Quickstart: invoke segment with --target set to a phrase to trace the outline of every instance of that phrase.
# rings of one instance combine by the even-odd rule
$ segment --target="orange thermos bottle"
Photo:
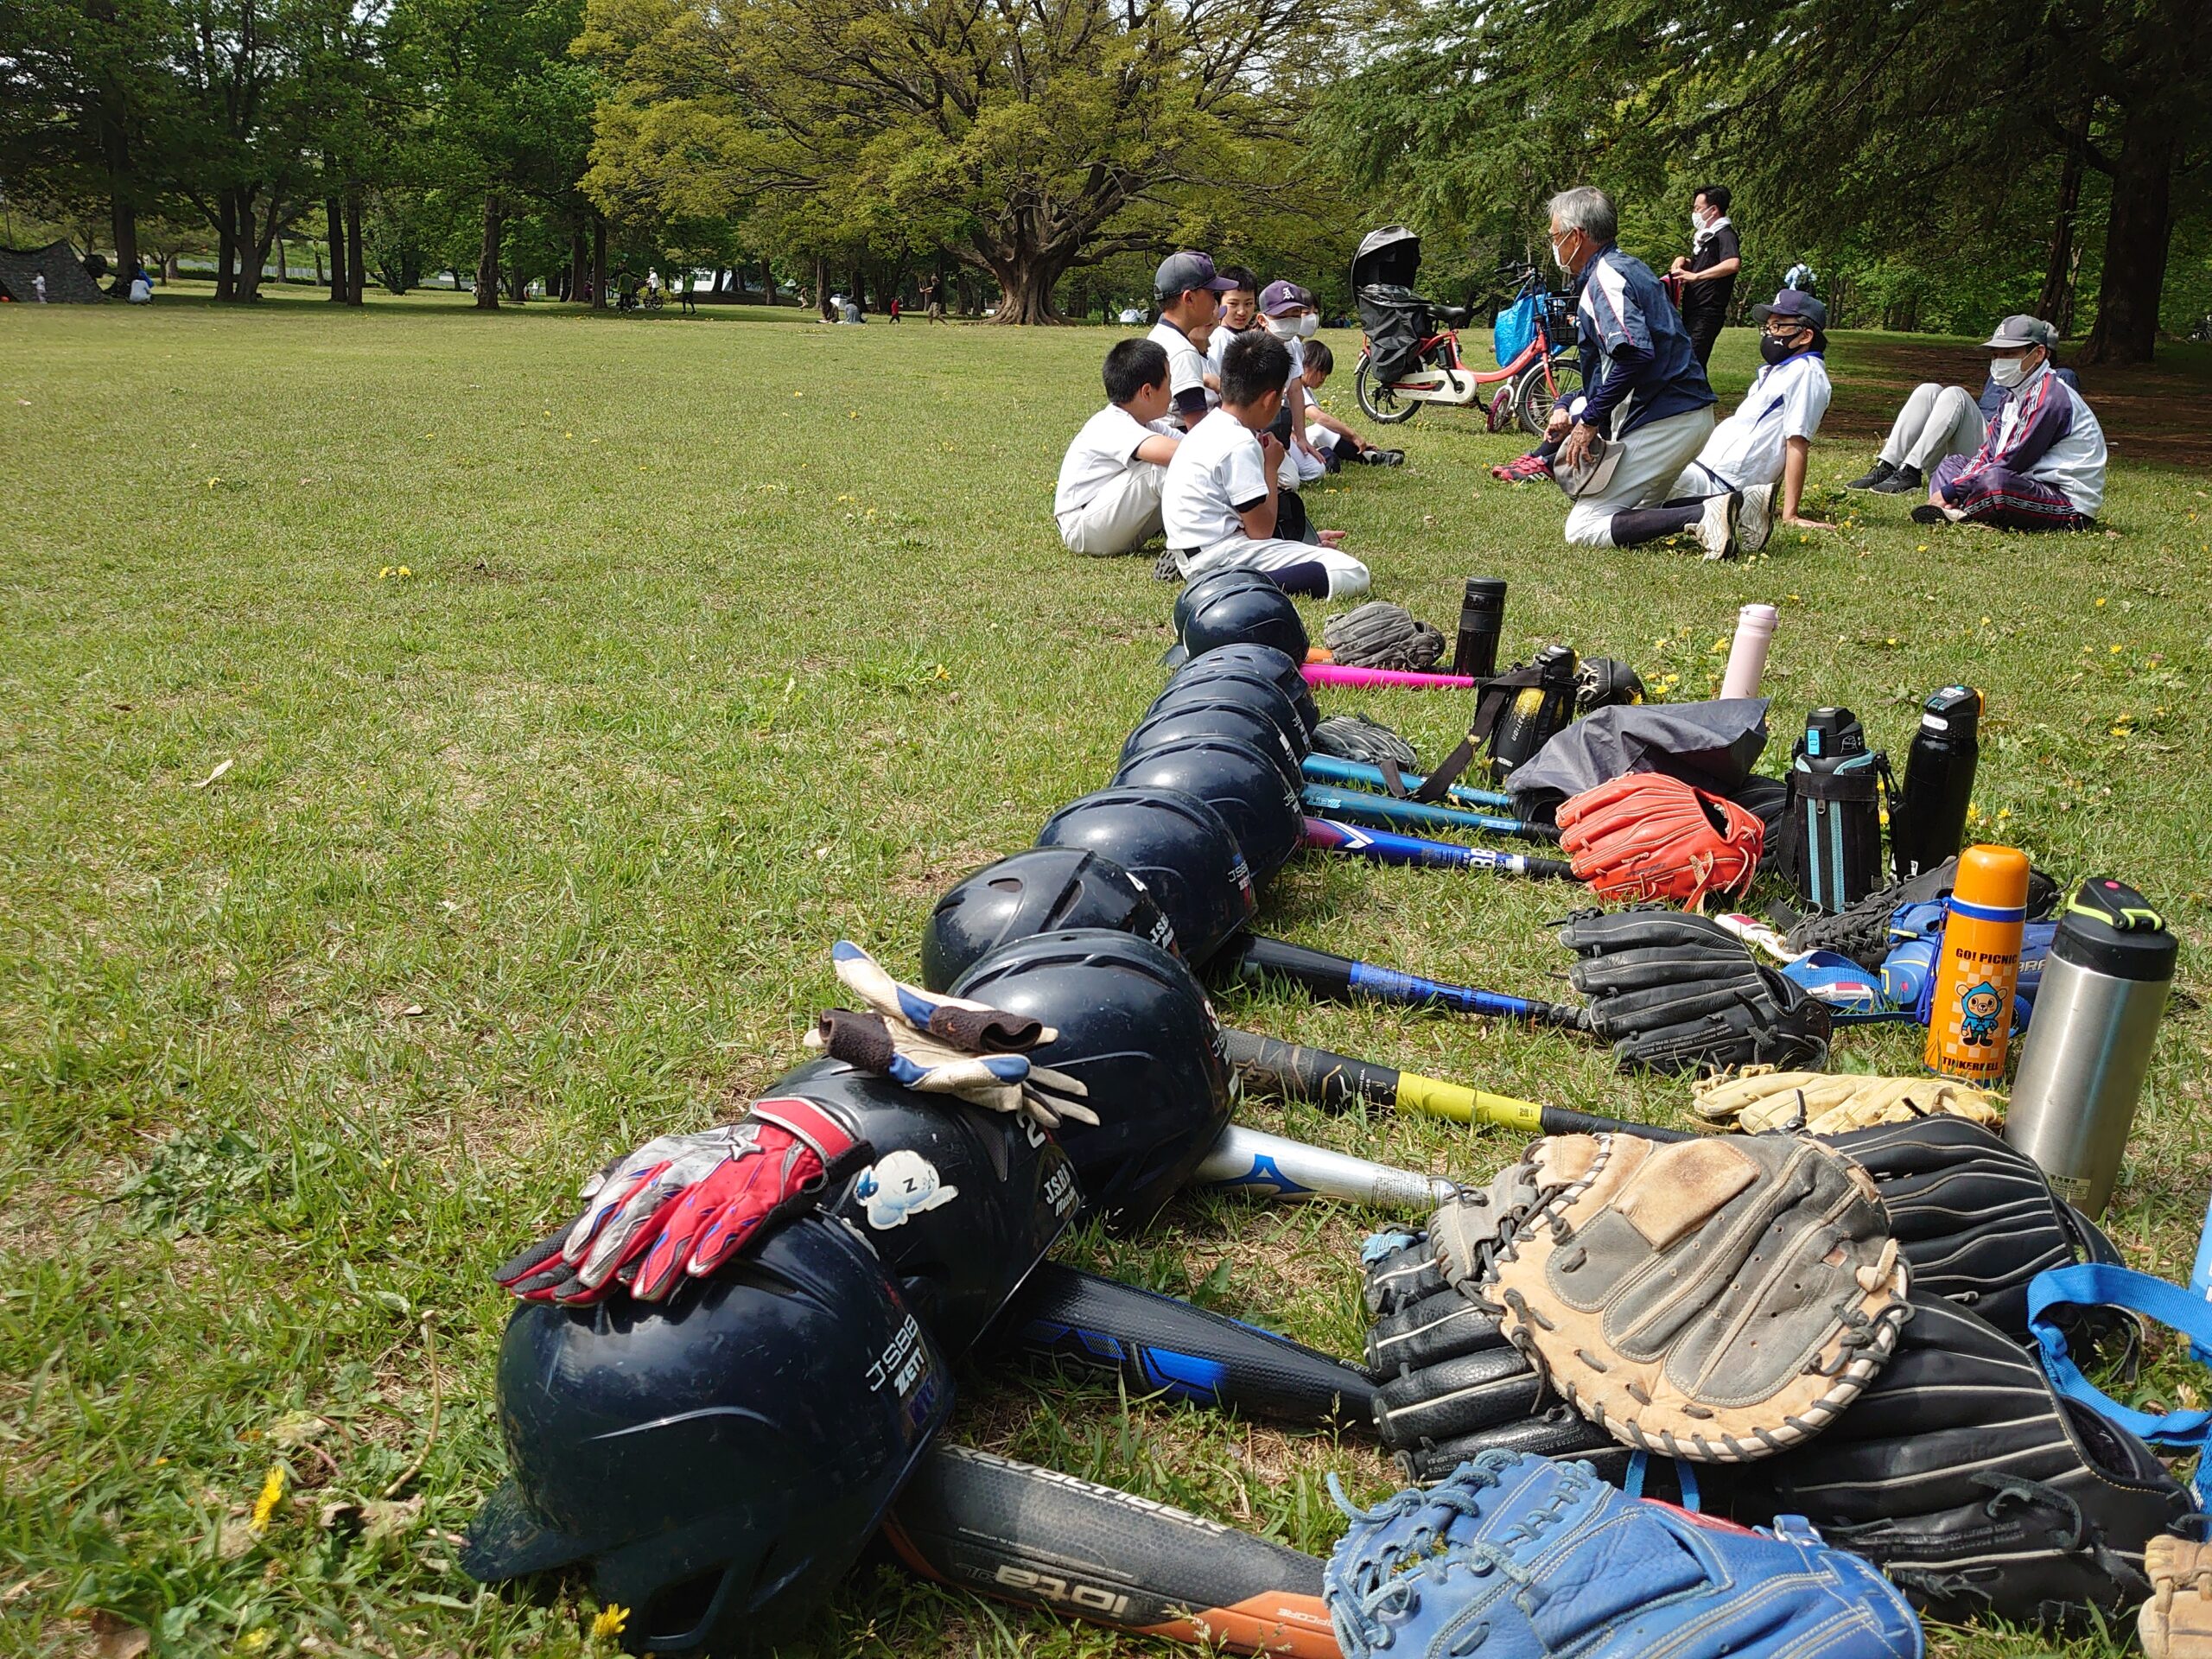
[[[2030,866],[2025,853],[2012,848],[1978,844],[1961,852],[1936,965],[1935,987],[1924,1057],[1925,1066],[1941,1074],[1977,1083],[2000,1082],[2004,1077],[2024,924]]]

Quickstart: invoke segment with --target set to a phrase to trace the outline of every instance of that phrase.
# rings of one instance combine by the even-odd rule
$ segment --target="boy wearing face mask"
[[[1826,309],[1812,295],[1784,289],[1771,303],[1754,307],[1751,316],[1761,325],[1763,366],[1736,412],[1716,426],[1694,460],[1675,479],[1667,504],[1616,513],[1610,530],[1615,546],[1637,545],[1687,531],[1694,535],[1711,559],[1759,551],[1771,533],[1774,499],[1779,488],[1782,524],[1824,529],[1834,526],[1800,515],[1811,442],[1832,397],[1824,361]]]
[[[1317,334],[1319,320],[1308,291],[1287,280],[1279,279],[1268,284],[1259,297],[1260,324],[1268,335],[1284,346],[1290,361],[1281,410],[1271,429],[1285,451],[1285,486],[1293,489],[1326,473],[1326,461],[1306,436],[1305,342]]]
[[[1674,259],[1669,275],[1681,283],[1681,314],[1700,367],[1706,366],[1725,319],[1741,260],[1738,236],[1727,216],[1732,197],[1726,186],[1709,184],[1700,188],[1694,195],[1690,220],[1693,235],[1692,253]]]
[[[1927,502],[1911,512],[1917,523],[1976,523],[2013,531],[2076,530],[2087,527],[2102,502],[2107,456],[2101,426],[2079,393],[2054,369],[2050,355],[2057,336],[2051,324],[2018,314],[2004,320],[1981,349],[1990,353],[1990,376],[2006,395],[1979,449],[1970,457],[1953,455],[1939,463],[1930,479]]]

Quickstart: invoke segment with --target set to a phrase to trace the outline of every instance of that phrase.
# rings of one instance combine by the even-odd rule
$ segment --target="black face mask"
[[[1778,364],[1802,349],[1790,340],[1763,334],[1760,343],[1760,353],[1764,362],[1770,365]]]

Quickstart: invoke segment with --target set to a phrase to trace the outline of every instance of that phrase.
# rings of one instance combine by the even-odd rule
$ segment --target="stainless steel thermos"
[[[2177,957],[2177,941],[2144,896],[2114,879],[2098,878],[2084,883],[2068,905],[2053,937],[2008,1109],[2005,1139],[2035,1159],[2059,1192],[2093,1219],[2102,1211],[2114,1185],[2151,1057],[2156,1028],[2165,1007]]]

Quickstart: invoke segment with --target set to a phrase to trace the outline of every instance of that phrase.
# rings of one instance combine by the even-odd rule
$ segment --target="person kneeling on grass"
[[[2102,502],[2107,454],[2101,428],[2081,395],[2063,379],[2050,361],[2056,332],[2050,324],[2024,314],[2006,317],[1981,349],[1991,353],[1990,374],[2007,395],[1983,442],[1971,458],[1954,454],[1939,463],[1930,479],[1927,503],[1914,509],[1910,517],[1919,524],[1972,523],[2021,531],[2087,529]]]
[[[1831,399],[1831,389],[1824,362],[1826,308],[1811,295],[1784,289],[1770,303],[1753,307],[1751,316],[1762,327],[1762,368],[1736,412],[1716,426],[1694,461],[1676,478],[1665,505],[1621,512],[1613,516],[1610,532],[1615,546],[1636,545],[1686,531],[1694,534],[1710,559],[1759,551],[1771,533],[1775,491],[1781,489],[1781,524],[1826,530],[1834,526],[1800,516],[1811,443]]]
[[[1085,422],[1066,452],[1058,479],[1053,510],[1064,543],[1076,554],[1113,556],[1132,553],[1162,528],[1161,505],[1166,467],[1178,448],[1179,437],[1166,418],[1172,407],[1169,356],[1160,345],[1147,338],[1118,341],[1106,355],[1102,374],[1109,404]]]
[[[1342,532],[1319,531],[1314,543],[1294,539],[1305,528],[1279,522],[1280,498],[1277,480],[1283,449],[1268,431],[1281,407],[1291,359],[1281,342],[1262,334],[1249,334],[1236,340],[1223,357],[1221,407],[1180,442],[1167,468],[1162,505],[1167,547],[1161,570],[1189,579],[1223,569],[1255,569],[1291,594],[1334,600],[1362,594],[1370,586],[1368,568],[1337,547]]]

